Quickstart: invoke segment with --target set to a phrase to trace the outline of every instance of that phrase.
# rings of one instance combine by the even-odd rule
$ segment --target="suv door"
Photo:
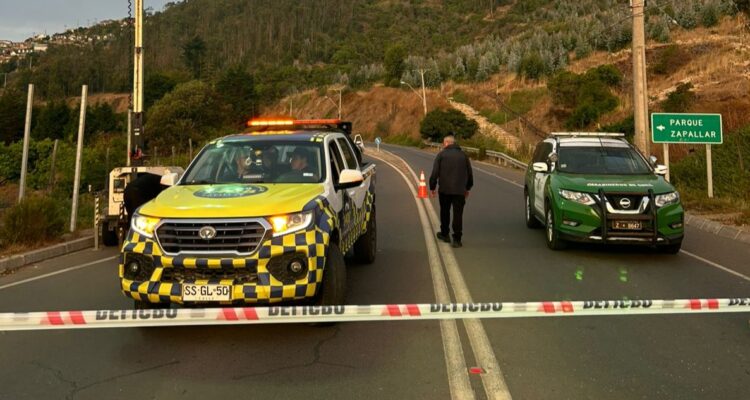
[[[551,172],[551,170],[545,173],[543,172],[535,172],[532,168],[533,176],[533,189],[531,189],[533,193],[534,208],[539,215],[544,215],[545,212],[544,207],[544,188]],[[535,159],[531,162],[548,162],[548,158],[553,149],[552,143],[546,141],[541,143],[537,153],[535,153]]]

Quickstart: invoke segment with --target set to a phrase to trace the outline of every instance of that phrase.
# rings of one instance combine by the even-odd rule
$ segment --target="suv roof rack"
[[[550,135],[554,137],[625,137],[624,133],[602,132],[552,132]]]
[[[298,130],[331,130],[342,131],[347,135],[351,135],[352,131],[352,123],[347,121],[343,121],[339,119],[314,119],[300,120],[280,118],[259,118],[250,120],[246,123],[251,132],[283,131]]]

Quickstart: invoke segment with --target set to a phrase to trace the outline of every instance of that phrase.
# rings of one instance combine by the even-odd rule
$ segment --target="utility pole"
[[[645,51],[645,25],[644,16],[645,0],[630,0],[630,4],[632,12],[633,28],[632,53],[633,69],[634,91],[633,101],[634,111],[635,133],[634,141],[637,148],[647,157],[650,155],[650,145],[651,141],[648,126],[648,98]]]
[[[142,160],[144,143],[143,134],[143,0],[135,0],[134,8],[135,14],[135,38],[133,90],[133,98],[132,131],[128,133],[133,135],[132,147],[128,150],[131,152],[131,164],[135,166],[144,165]]]
[[[424,75],[427,70],[422,68],[421,67],[418,71],[420,74],[421,78],[422,92],[422,96],[424,113],[426,116],[427,112],[426,93],[425,88],[425,84]]]
[[[70,227],[70,232],[74,232],[76,228],[78,201],[80,186],[80,181],[83,143],[85,127],[88,88],[87,85],[83,85],[82,90],[79,124],[76,158],[72,203]]]
[[[19,190],[19,202],[23,199],[25,190],[26,179],[30,136],[30,131],[32,119],[34,88],[34,84],[29,84],[28,89],[27,104],[24,135],[21,172]]]

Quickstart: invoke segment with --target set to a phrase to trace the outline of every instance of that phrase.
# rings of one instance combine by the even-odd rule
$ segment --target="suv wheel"
[[[670,244],[659,247],[659,250],[664,253],[669,254],[676,254],[680,251],[682,242],[681,241],[679,242]]]
[[[365,234],[361,235],[355,243],[353,247],[355,259],[359,262],[365,264],[369,264],[373,263],[376,257],[377,245],[377,235],[376,212],[375,206],[373,205],[369,222]]]
[[[318,289],[317,296],[315,300],[315,305],[343,305],[345,301],[346,287],[346,268],[343,256],[337,245],[330,242],[323,273],[323,277],[321,285]]]
[[[531,229],[535,229],[541,227],[541,225],[539,221],[536,217],[533,212],[530,198],[527,190],[524,190],[525,204],[525,216],[526,226]]]
[[[556,228],[554,223],[555,219],[554,216],[554,212],[549,205],[546,208],[545,218],[546,222],[545,236],[547,245],[550,249],[555,250],[560,250],[566,248],[566,242],[560,237],[560,233]]]
[[[153,303],[146,301],[144,301],[134,300],[134,309],[137,310],[148,310],[153,309],[170,308],[170,305],[167,303]]]

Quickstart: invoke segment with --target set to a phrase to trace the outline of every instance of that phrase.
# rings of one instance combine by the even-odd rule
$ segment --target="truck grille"
[[[257,219],[250,219],[246,220],[165,220],[156,231],[156,238],[163,251],[168,255],[187,254],[236,254],[245,255],[253,253],[259,247],[269,229],[267,222]],[[209,231],[213,234],[201,236],[201,229]]]
[[[186,283],[191,283],[200,280],[217,281],[229,279],[233,280],[234,284],[244,284],[257,282],[257,270],[255,267],[251,268],[244,268],[224,267],[218,268],[198,267],[194,268],[176,267],[166,268],[163,270],[161,282]]]

